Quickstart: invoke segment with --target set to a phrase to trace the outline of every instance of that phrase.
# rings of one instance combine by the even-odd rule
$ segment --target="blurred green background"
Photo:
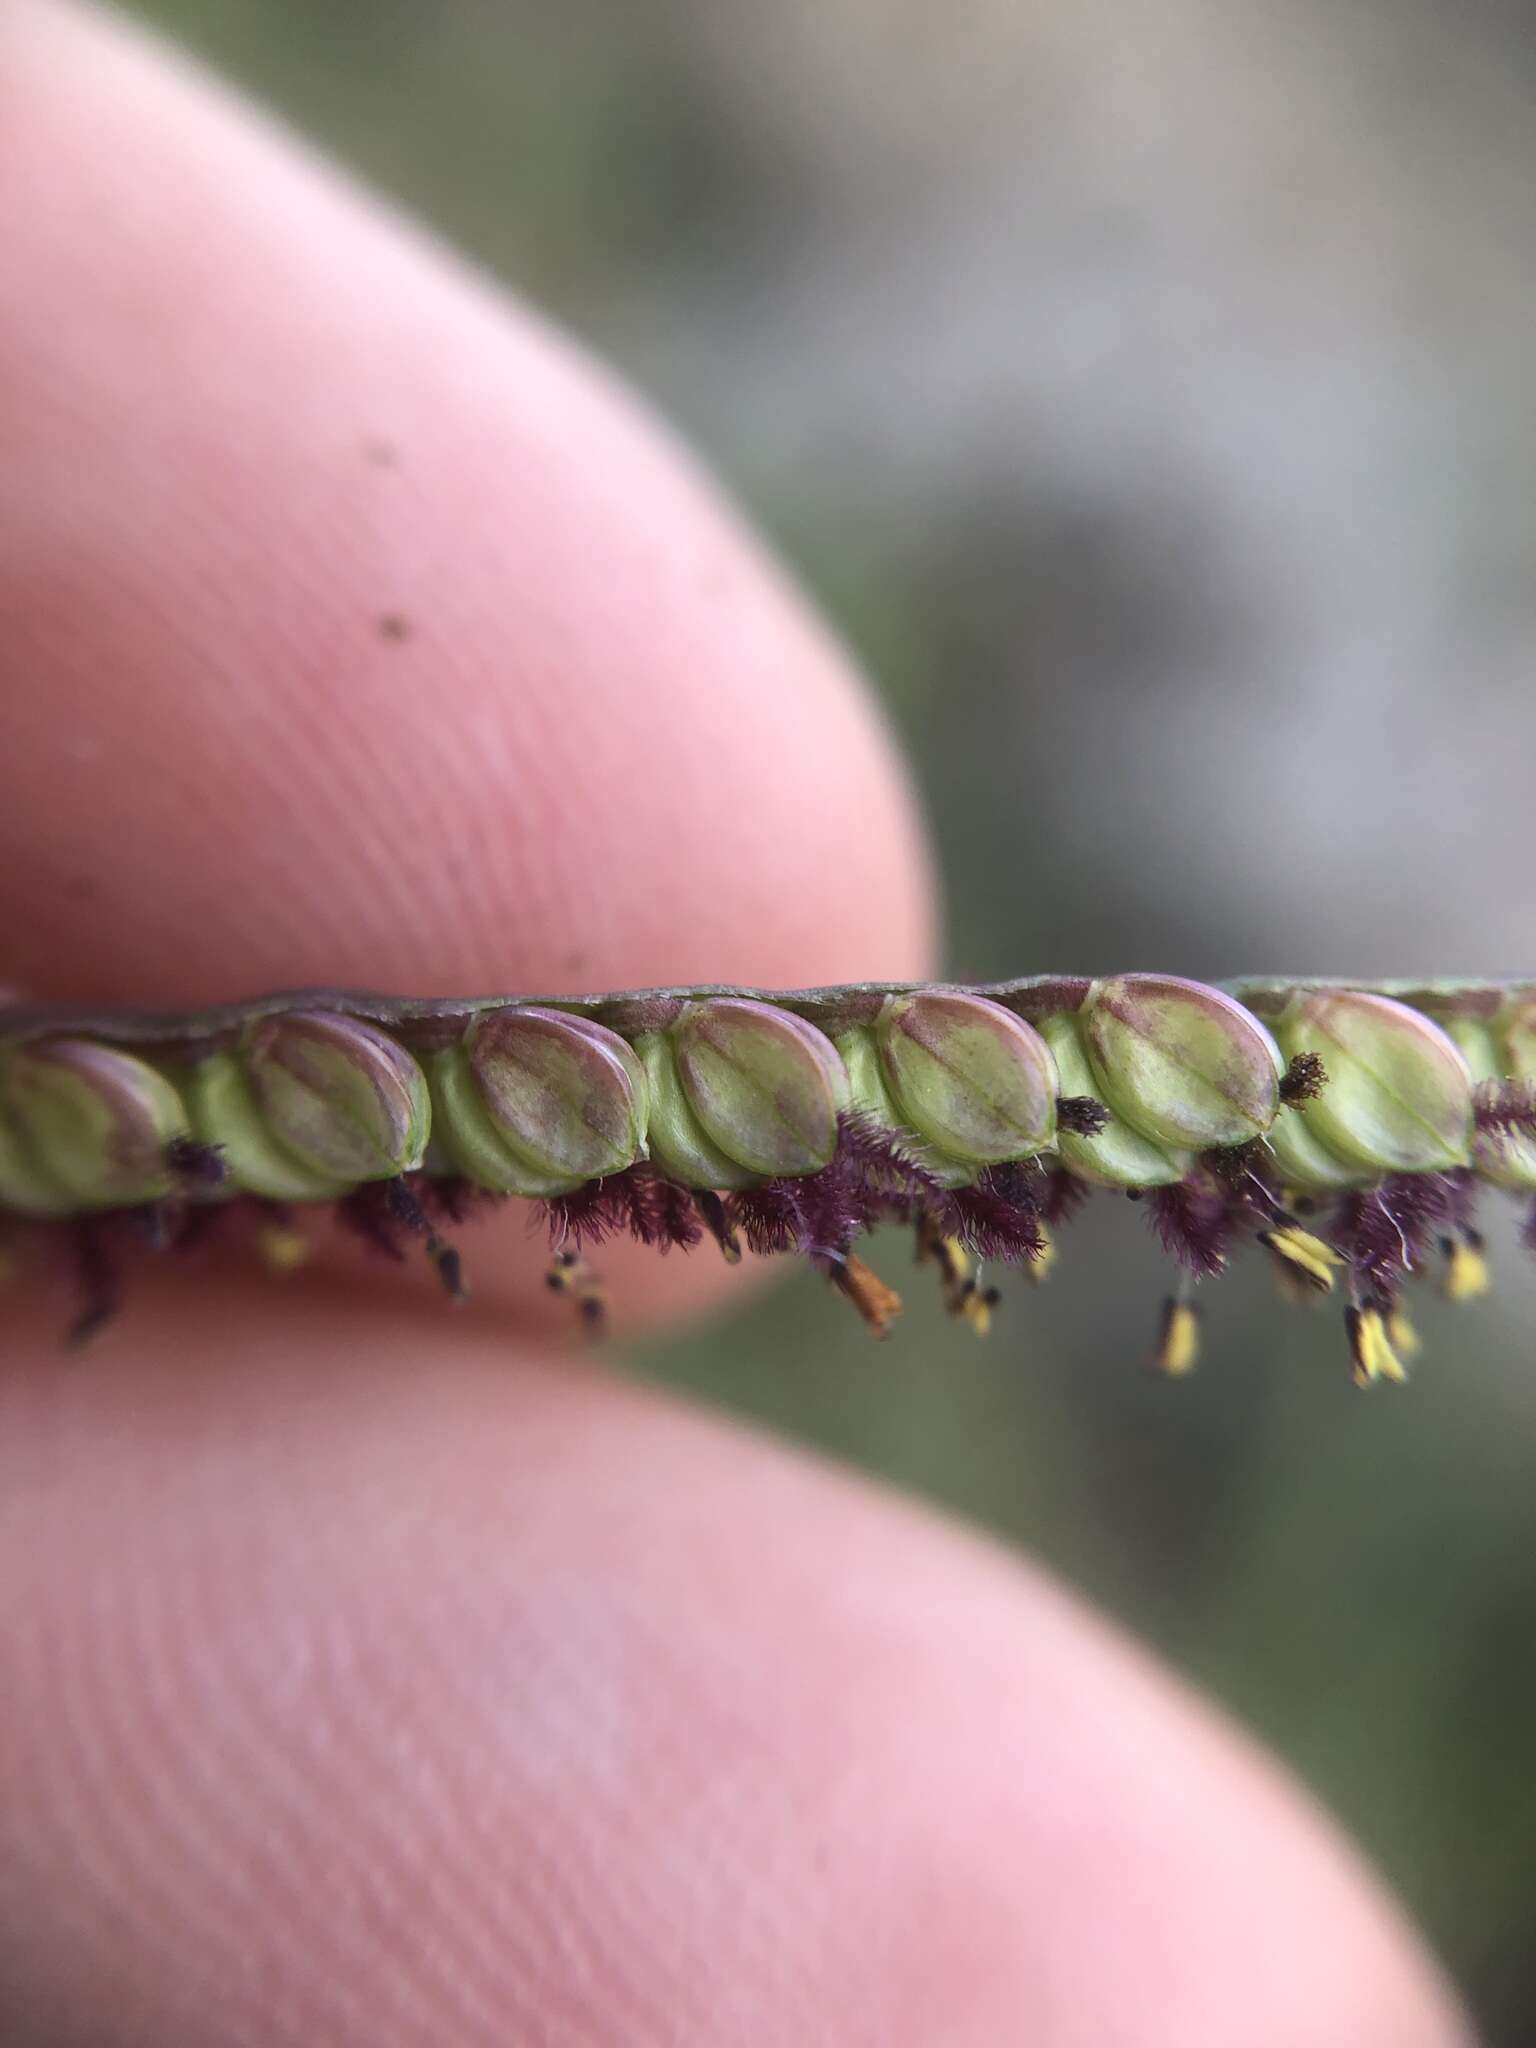
[[[1536,273],[1529,262],[1536,44],[1511,0],[1222,6],[1213,1],[814,0],[138,0],[132,10],[182,37],[610,355],[705,452],[862,656],[914,761],[945,868],[955,975],[1151,967],[1202,974],[1536,972],[1530,876],[1536,645]],[[1334,1316],[1282,1311],[1258,1271],[1212,1294],[1203,1370],[1173,1387],[1143,1370],[1163,1281],[1137,1212],[1107,1200],[1076,1229],[1047,1288],[1015,1284],[989,1345],[947,1326],[919,1288],[896,1340],[876,1347],[814,1279],[797,1280],[729,1328],[646,1352],[641,1369],[894,1480],[1033,1551],[1226,1703],[1316,1788],[1400,1888],[1499,2042],[1536,2039],[1536,1377],[1536,1286],[1503,1221],[1494,1228],[1500,1291],[1478,1311],[1426,1305],[1426,1352],[1411,1392],[1353,1393]]]

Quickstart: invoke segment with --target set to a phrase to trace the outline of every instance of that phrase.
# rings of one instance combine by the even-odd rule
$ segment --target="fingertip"
[[[0,1515],[36,1562],[8,1617],[7,1864],[17,1879],[0,1938],[12,2009],[93,2039],[126,2009],[156,2042],[686,2040],[758,2048],[822,2039],[1068,2047],[1091,2042],[1465,2048],[1467,2037],[1438,1975],[1378,1886],[1272,1765],[1049,1583],[879,1494],[584,1367],[495,1344],[479,1329],[433,1344],[416,1321],[391,1330],[334,1299],[314,1301],[303,1327],[244,1314],[232,1354],[228,1308],[146,1323],[134,1369],[17,1372],[0,1391]]]
[[[33,0],[3,50],[10,231],[0,316],[0,430],[8,450],[0,586],[11,659],[33,682],[0,707],[9,801],[0,815],[0,849],[13,882],[2,932],[15,977],[40,993],[191,1004],[277,986],[358,984],[415,993],[550,992],[683,979],[754,979],[778,986],[921,970],[931,930],[928,886],[911,794],[887,734],[830,638],[668,435],[578,351],[192,71],[100,16]]]

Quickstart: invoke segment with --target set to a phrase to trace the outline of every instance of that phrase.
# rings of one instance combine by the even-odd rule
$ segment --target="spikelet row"
[[[301,1204],[333,1204],[387,1250],[420,1233],[454,1292],[459,1264],[437,1229],[475,1193],[544,1203],[561,1258],[551,1277],[600,1314],[580,1246],[619,1229],[664,1246],[712,1236],[723,1250],[796,1251],[814,1260],[881,1329],[900,1305],[851,1250],[863,1231],[891,1217],[912,1223],[955,1311],[982,1328],[995,1299],[973,1270],[979,1256],[1044,1265],[1053,1230],[1091,1187],[1137,1195],[1189,1281],[1219,1272],[1243,1237],[1261,1242],[1295,1286],[1321,1291],[1343,1276],[1356,1378],[1396,1378],[1408,1339],[1398,1292],[1434,1246],[1448,1247],[1452,1291],[1473,1292],[1482,1272],[1471,1209],[1478,1182],[1536,1193],[1536,987],[1523,983],[1364,988],[1280,979],[1216,988],[1176,977],[1131,974],[1094,980],[1043,978],[988,987],[866,986],[779,994],[707,988],[552,1001],[404,1002],[344,996],[280,998],[181,1020],[0,1011],[0,1213],[73,1225],[100,1251],[115,1218],[167,1244],[201,1234],[219,1213],[255,1215],[280,1258],[296,1256],[289,1217]],[[1193,1301],[1183,1283],[1166,1305],[1158,1362],[1186,1371],[1197,1349]]]

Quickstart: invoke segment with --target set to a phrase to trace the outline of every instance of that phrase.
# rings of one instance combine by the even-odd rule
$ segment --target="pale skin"
[[[401,1277],[340,1253],[283,1287],[234,1264],[139,1282],[129,1319],[83,1362],[59,1357],[60,1298],[28,1285],[7,1305],[0,1384],[0,2031],[29,2043],[308,2044],[1147,2044],[1446,2048],[1469,2038],[1435,1969],[1376,1881],[1274,1763],[1037,1571],[854,1479],[666,1400],[558,1347],[534,1248],[510,1222],[467,1238],[476,1303],[450,1316],[425,1272]],[[0,21],[0,626],[0,965],[29,994],[177,1005],[305,982],[426,992],[742,979],[777,986],[923,974],[935,961],[930,870],[902,768],[837,649],[663,434],[571,348],[164,56],[87,12],[12,0]],[[624,1320],[669,1319],[734,1284],[707,1258],[608,1261]]]

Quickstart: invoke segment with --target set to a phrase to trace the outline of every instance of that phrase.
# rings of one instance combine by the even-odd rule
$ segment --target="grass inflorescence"
[[[1136,1198],[1176,1272],[1151,1357],[1176,1377],[1196,1364],[1201,1320],[1193,1292],[1253,1246],[1295,1298],[1341,1297],[1351,1371],[1359,1384],[1401,1379],[1415,1340],[1402,1295],[1430,1272],[1453,1299],[1472,1299],[1488,1282],[1475,1204],[1487,1187],[1536,1198],[1536,985],[1525,983],[1352,984],[1274,979],[1216,987],[1166,975],[1096,978],[1041,977],[984,987],[867,984],[783,993],[719,987],[552,999],[398,1000],[339,994],[284,996],[185,1017],[0,1010],[0,1218],[44,1224],[74,1261],[80,1341],[111,1319],[129,1250],[190,1253],[216,1235],[243,1234],[278,1271],[304,1259],[306,1214],[328,1208],[384,1257],[427,1256],[452,1300],[468,1291],[453,1233],[476,1209],[515,1197],[531,1204],[551,1243],[550,1283],[596,1331],[608,1313],[593,1252],[620,1235],[660,1251],[797,1256],[823,1273],[880,1335],[891,1327],[901,1301],[856,1250],[876,1225],[905,1224],[950,1313],[985,1333],[1001,1300],[987,1263],[1045,1275],[1072,1215],[1095,1189]]]

